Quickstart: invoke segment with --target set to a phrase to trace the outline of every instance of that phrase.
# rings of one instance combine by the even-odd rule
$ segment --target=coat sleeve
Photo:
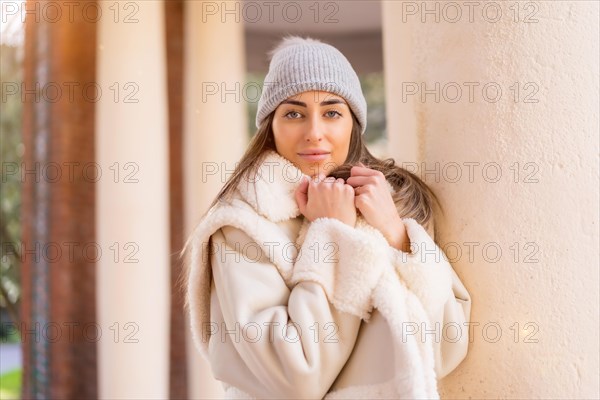
[[[471,303],[470,295],[450,264],[446,256],[423,227],[411,218],[403,219],[411,245],[411,252],[407,253],[393,249],[393,262],[402,279],[410,290],[419,298],[429,318],[431,325],[426,331],[421,332],[420,338],[430,336],[433,340],[436,376],[440,379],[446,376],[458,366],[466,356],[469,342],[469,327]]]
[[[352,228],[335,219],[321,218],[310,224],[294,265],[290,282],[285,282],[277,268],[262,252],[256,256],[257,245],[244,231],[230,226],[223,227],[212,236],[213,252],[211,259],[215,291],[226,328],[229,332],[241,330],[240,340],[231,341],[243,365],[239,368],[233,365],[219,373],[219,379],[259,398],[323,398],[348,359],[355,343],[362,318],[368,318],[370,307],[369,291],[375,286],[382,268],[378,268],[381,251],[386,251],[387,245],[384,238],[377,232]],[[221,339],[213,336],[209,348],[221,345]],[[211,358],[219,351],[208,351],[211,364],[220,364]],[[244,337],[244,331],[253,333],[251,338]],[[242,378],[238,374],[252,374]],[[257,330],[263,334],[256,335]]]

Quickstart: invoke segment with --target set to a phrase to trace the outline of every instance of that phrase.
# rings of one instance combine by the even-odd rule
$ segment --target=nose
[[[313,142],[313,141],[317,142],[323,140],[323,131],[324,127],[318,117],[312,116],[308,122],[308,126],[305,135],[305,140],[308,142]]]

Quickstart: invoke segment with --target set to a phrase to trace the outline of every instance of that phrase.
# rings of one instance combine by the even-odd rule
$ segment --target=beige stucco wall
[[[438,3],[440,23],[434,23],[435,14],[424,15],[421,2],[383,2],[386,68],[396,68],[407,63],[412,67],[398,74],[386,73],[386,81],[392,154],[403,160],[423,162],[432,171],[439,162],[439,171],[427,175],[427,181],[441,198],[447,214],[439,220],[439,244],[456,243],[448,251],[456,270],[473,297],[472,321],[476,323],[468,357],[457,370],[441,382],[441,395],[446,398],[598,398],[599,345],[598,326],[599,283],[598,188],[598,70],[598,2],[564,2],[498,3],[503,17],[494,23],[496,6],[488,6],[488,15],[481,16],[486,2],[476,2],[471,23],[467,5],[458,2],[463,17],[452,23],[457,13],[440,2],[427,2],[430,10]],[[498,102],[493,102],[494,87],[503,90]],[[432,92],[421,101],[422,83]],[[462,88],[462,97],[456,101],[455,86]],[[440,83],[439,102],[435,98],[435,83]],[[418,94],[407,94],[415,82]],[[469,98],[469,84],[474,88],[472,103]],[[481,90],[488,83],[487,99]],[[401,100],[404,81],[406,99]],[[515,99],[516,81],[520,96]],[[520,15],[515,18],[515,3]]]
[[[226,18],[224,22],[214,16],[206,18],[209,9],[221,7],[216,2],[186,1],[184,5],[185,27],[184,136],[184,171],[185,235],[189,234],[233,170],[247,145],[247,125],[245,96],[250,96],[245,89],[245,72],[243,20],[236,23],[234,18]],[[222,398],[222,384],[213,378],[208,364],[204,361],[192,342],[189,327],[187,332],[189,395],[193,399]],[[228,2],[228,9],[233,9],[233,2]]]
[[[124,23],[121,18],[116,22],[109,3],[101,4],[103,11],[98,23],[97,82],[103,93],[96,109],[96,157],[102,172],[97,188],[96,211],[97,238],[103,254],[97,265],[97,306],[101,337],[98,343],[99,399],[165,399],[169,394],[168,367],[170,276],[169,237],[167,93],[163,1],[137,2],[136,23]]]

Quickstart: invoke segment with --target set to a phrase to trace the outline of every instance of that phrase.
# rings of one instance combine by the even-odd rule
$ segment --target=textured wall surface
[[[202,19],[203,1],[189,1],[184,3],[185,28],[184,69],[184,157],[184,196],[186,225],[185,236],[191,232],[235,167],[247,144],[245,99],[244,94],[245,70],[243,24],[231,19],[222,24],[220,18],[213,18],[201,23]],[[223,391],[221,383],[213,378],[209,364],[203,359],[193,343],[188,321],[187,337],[189,381],[189,396],[194,399],[221,398]]]
[[[168,368],[169,300],[170,296],[169,265],[168,138],[166,68],[163,3],[154,1],[140,2],[137,16],[139,23],[117,23],[112,17],[99,20],[97,65],[98,83],[104,94],[96,104],[96,151],[102,174],[98,182],[96,218],[98,242],[103,253],[97,264],[98,321],[102,330],[99,342],[99,398],[167,398],[169,393]],[[121,89],[116,96],[115,84]]]
[[[401,53],[393,56],[413,67],[399,82],[388,82],[406,99],[388,112],[390,119],[408,108],[414,108],[416,124],[396,120],[393,143],[416,142],[421,177],[436,190],[445,208],[445,215],[439,219],[439,240],[473,298],[472,320],[475,324],[467,359],[440,384],[442,398],[599,398],[599,346],[598,325],[599,283],[598,188],[598,70],[598,2],[500,2],[484,9],[485,1],[469,8],[463,2],[453,9],[442,2],[427,2],[428,15],[421,6],[425,3],[400,3],[384,6],[384,12],[393,12],[409,37],[395,40]]]

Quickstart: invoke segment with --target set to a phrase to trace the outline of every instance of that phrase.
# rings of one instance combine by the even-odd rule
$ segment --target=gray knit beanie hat
[[[355,115],[361,127],[361,135],[366,129],[366,115],[367,107],[358,76],[347,59],[339,50],[332,46],[315,39],[290,36],[283,39],[271,53],[271,61],[258,104],[256,119],[257,129],[260,124],[283,100],[306,91],[315,90],[330,92],[344,98]]]

